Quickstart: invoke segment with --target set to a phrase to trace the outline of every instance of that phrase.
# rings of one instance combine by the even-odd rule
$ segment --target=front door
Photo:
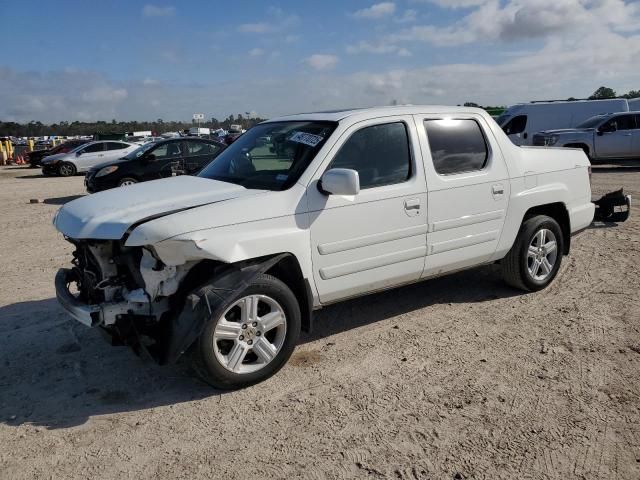
[[[419,279],[423,269],[426,250],[426,184],[412,117],[399,116],[365,121],[351,127],[341,136],[317,176],[332,168],[344,168],[357,170],[360,181],[360,193],[354,196],[326,195],[319,190],[317,179],[310,183],[307,194],[308,198],[314,276],[321,302],[326,303],[362,293],[380,289]]]
[[[105,155],[105,142],[101,142],[95,143],[89,145],[82,150],[78,152],[76,159],[77,170],[80,172],[85,172],[91,167],[105,161],[104,155]]]
[[[149,180],[154,179],[172,177],[174,170],[182,171],[184,155],[186,148],[182,140],[171,140],[166,142],[161,143],[147,153],[149,159],[149,163],[144,170],[144,178]]]
[[[600,131],[595,138],[596,146],[596,153],[598,158],[622,158],[631,156],[631,152],[633,139],[633,134],[635,127],[635,117],[632,113],[627,115],[620,115],[613,118],[600,127]]]
[[[510,183],[506,165],[489,127],[482,116],[472,114],[451,117],[422,115],[415,116],[428,182],[428,231],[427,238],[428,248],[424,276],[431,276],[489,261],[496,250],[503,226],[510,193]]]

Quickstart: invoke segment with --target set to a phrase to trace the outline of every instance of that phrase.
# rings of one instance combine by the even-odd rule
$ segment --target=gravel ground
[[[71,249],[50,224],[58,206],[83,193],[82,178],[45,178],[29,168],[5,167],[0,170],[0,471],[1,479],[61,478],[145,479],[150,478],[260,478],[539,479],[640,479],[640,222],[637,214],[621,225],[596,225],[574,240],[571,256],[565,258],[559,277],[547,291],[525,295],[504,286],[494,265],[339,304],[317,312],[314,334],[304,336],[287,366],[271,380],[238,392],[220,393],[192,378],[187,366],[159,367],[137,358],[130,350],[108,346],[99,334],[69,319],[54,300],[53,278],[57,268],[69,264]],[[593,169],[594,193],[604,193],[620,186],[640,199],[640,167]]]

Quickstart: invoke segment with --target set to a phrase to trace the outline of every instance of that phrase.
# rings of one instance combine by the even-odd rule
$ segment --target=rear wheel
[[[121,187],[133,185],[139,182],[134,178],[128,177],[124,177],[118,182],[118,186]]]
[[[226,303],[222,314],[217,318],[210,318],[198,342],[195,361],[196,368],[206,381],[216,388],[225,389],[240,388],[254,384],[272,376],[284,365],[293,352],[299,336],[301,325],[300,309],[296,297],[284,283],[269,275],[261,274],[256,276],[245,290]]]
[[[76,166],[69,162],[62,162],[58,167],[58,173],[60,176],[67,177],[75,175],[77,172]]]
[[[502,262],[503,276],[506,282],[512,286],[527,291],[537,291],[545,288],[553,281],[560,267],[564,248],[564,240],[561,228],[555,219],[544,215],[537,215],[524,221],[514,244],[509,252]]]

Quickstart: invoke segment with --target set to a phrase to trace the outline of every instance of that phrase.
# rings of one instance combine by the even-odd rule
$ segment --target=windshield
[[[583,122],[579,124],[578,124],[576,128],[582,129],[591,128],[595,128],[601,124],[604,120],[608,118],[608,116],[604,115],[599,115],[592,117]]]
[[[266,123],[255,126],[242,135],[201,172],[198,176],[206,178],[237,184],[249,189],[284,190],[292,186],[300,177],[338,125],[334,122],[304,121]]]
[[[122,158],[124,158],[128,160],[134,160],[140,157],[153,147],[156,146],[156,142],[149,142],[134,150]]]

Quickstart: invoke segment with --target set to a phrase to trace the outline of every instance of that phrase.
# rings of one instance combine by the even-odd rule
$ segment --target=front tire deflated
[[[204,329],[191,353],[194,369],[209,384],[220,389],[233,389],[245,387],[262,381],[273,375],[284,365],[291,355],[297,343],[301,328],[301,316],[299,303],[290,288],[280,280],[270,275],[261,273],[252,278],[244,289],[226,300],[213,311],[209,309],[199,314],[208,316],[204,320]]]

